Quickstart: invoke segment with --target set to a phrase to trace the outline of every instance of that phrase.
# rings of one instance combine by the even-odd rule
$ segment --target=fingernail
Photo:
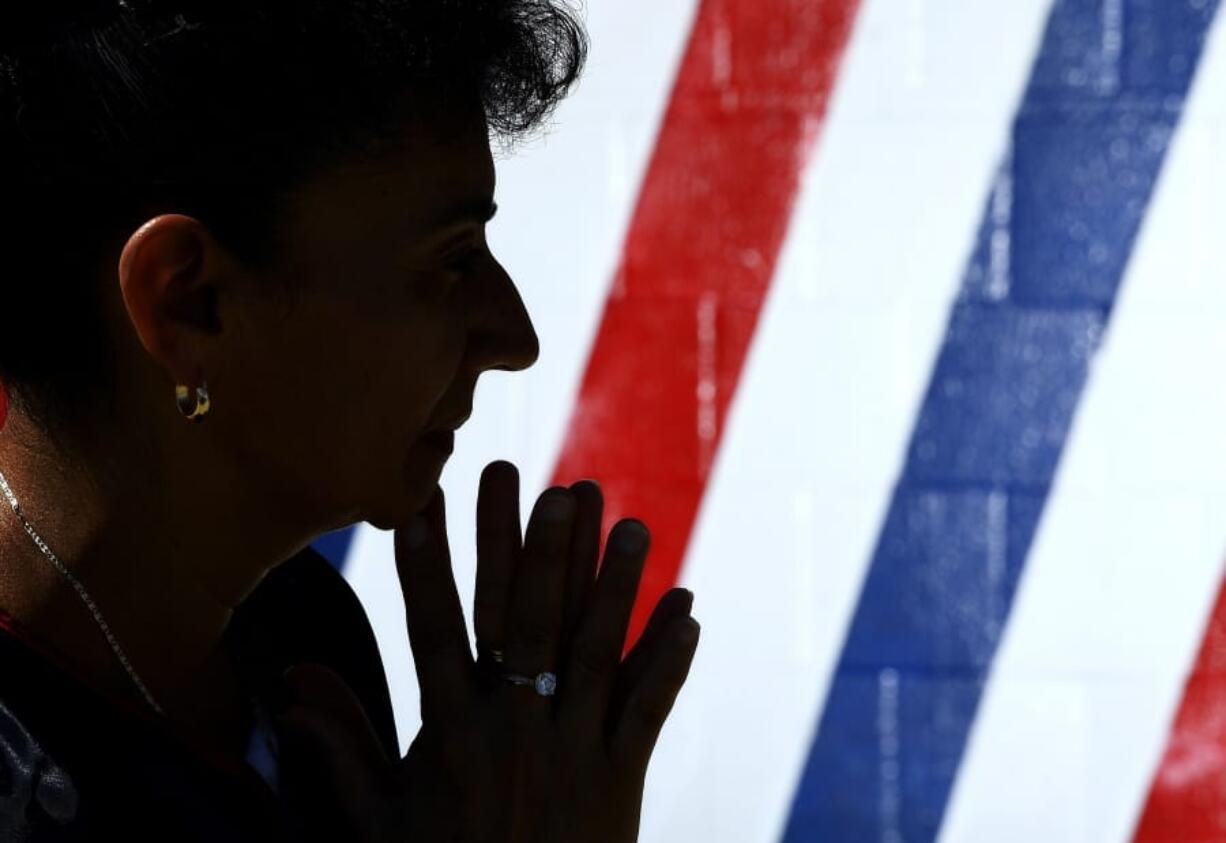
[[[296,665],[291,665],[281,672],[281,683],[282,689],[292,700],[297,700],[299,696],[298,679],[295,669]]]
[[[622,521],[618,531],[617,546],[620,551],[627,553],[635,553],[641,550],[646,543],[648,537],[646,527],[636,520]]]
[[[418,549],[425,545],[428,531],[426,520],[423,515],[417,514],[413,518],[408,524],[406,528],[405,535],[407,546],[411,549]]]
[[[542,502],[542,516],[547,520],[556,522],[565,520],[572,514],[573,502],[570,495],[562,492],[549,492]]]
[[[682,623],[682,628],[679,634],[683,642],[688,644],[694,642],[698,639],[701,628],[700,624],[692,617],[688,617]]]
[[[268,682],[266,689],[265,704],[270,714],[274,716],[283,714],[296,699],[288,679],[291,668],[287,668],[281,675],[279,681],[273,680]]]

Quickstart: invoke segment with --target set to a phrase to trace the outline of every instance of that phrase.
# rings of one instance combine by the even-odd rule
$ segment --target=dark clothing
[[[267,727],[268,712],[282,699],[280,679],[286,667],[307,661],[327,665],[345,679],[361,700],[390,757],[399,755],[390,697],[374,635],[359,601],[342,576],[309,547],[271,572],[235,615],[224,640],[242,686],[251,699],[255,721],[251,751],[246,764],[217,755],[207,747],[190,744],[171,732],[151,710],[133,709],[101,695],[66,670],[11,619],[0,613],[0,841],[158,840],[165,841],[287,841],[300,839],[301,833],[276,788],[276,741]]]

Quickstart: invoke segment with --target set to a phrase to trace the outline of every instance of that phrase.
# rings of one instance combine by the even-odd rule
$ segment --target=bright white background
[[[779,838],[826,690],[968,256],[1049,8],[1048,0],[864,0],[731,414],[679,584],[692,588],[703,637],[691,677],[663,734],[649,773],[641,840],[751,843]],[[1226,282],[1226,159],[1222,118],[1226,103],[1226,45],[1216,30],[1134,255],[1103,351],[1092,375],[972,735],[941,836],[952,842],[1127,840],[1153,774],[1218,582],[1226,539],[1226,404],[1219,373],[1226,358]],[[582,84],[558,112],[551,132],[499,163],[499,216],[490,229],[491,246],[518,283],[541,340],[542,358],[526,373],[486,373],[444,478],[458,585],[471,613],[476,483],[484,464],[508,458],[522,471],[524,516],[549,478],[696,5],[694,0],[617,0],[589,5],[592,57]],[[392,534],[360,527],[345,572],[365,604],[378,635],[405,746],[419,723],[415,682],[392,560]]]

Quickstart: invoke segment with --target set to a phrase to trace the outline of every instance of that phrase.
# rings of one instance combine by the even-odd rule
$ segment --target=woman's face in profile
[[[291,255],[280,271],[303,292],[293,307],[260,297],[238,296],[236,346],[226,352],[223,371],[207,372],[216,420],[243,462],[254,466],[279,499],[287,498],[337,527],[363,520],[386,530],[399,525],[428,501],[449,453],[445,436],[471,413],[477,379],[485,369],[526,369],[538,356],[538,341],[515,285],[487,248],[485,225],[493,211],[494,167],[483,113],[448,113],[378,160],[355,161],[314,180],[303,189],[290,230]]]

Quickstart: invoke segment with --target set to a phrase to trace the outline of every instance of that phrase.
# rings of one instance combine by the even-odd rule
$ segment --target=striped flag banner
[[[1221,557],[1226,548],[1226,391],[1217,386],[1226,337],[1216,326],[1226,304],[1226,143],[1226,61],[1216,0],[1015,0],[1001,5],[953,0],[622,0],[587,10],[594,47],[586,76],[544,139],[499,162],[499,215],[490,242],[518,283],[542,341],[542,360],[526,373],[488,373],[444,478],[458,583],[472,596],[476,480],[485,462],[509,458],[522,469],[525,512],[542,487],[593,476],[606,494],[605,528],[631,515],[651,526],[654,544],[626,644],[633,645],[658,597],[678,583],[693,589],[704,641],[648,771],[641,840],[836,841],[1226,840],[1226,723],[1220,663],[1226,619]],[[388,535],[361,524],[316,541],[361,596],[381,645],[404,746],[418,726],[417,700]]]

